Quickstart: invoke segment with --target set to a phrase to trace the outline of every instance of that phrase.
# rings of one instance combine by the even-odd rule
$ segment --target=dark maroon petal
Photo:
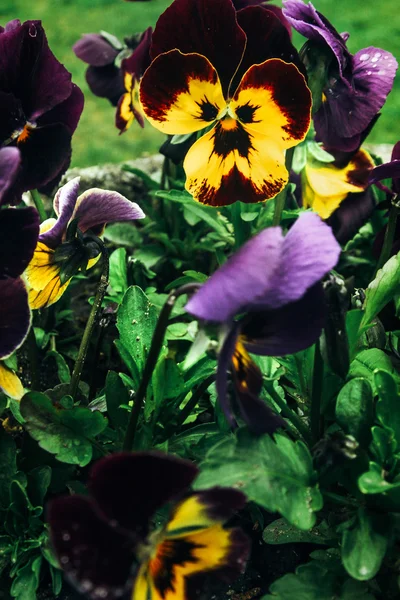
[[[125,88],[123,82],[123,76],[122,71],[113,65],[108,65],[104,67],[90,67],[87,69],[85,77],[91,92],[95,95],[102,98],[107,98],[113,106],[117,105],[120,98],[125,92]]]
[[[236,324],[233,325],[226,338],[219,353],[216,378],[216,388],[220,405],[223,412],[228,423],[231,427],[233,429],[238,426],[234,417],[228,392],[228,375],[231,369],[232,360],[240,330],[240,326]]]
[[[21,103],[13,94],[0,91],[0,109],[2,117],[0,121],[0,143],[7,142],[12,138],[16,131],[22,131],[25,124],[26,120]]]
[[[96,463],[92,471],[89,487],[100,509],[106,518],[116,522],[120,527],[143,536],[147,534],[150,519],[158,509],[188,488],[196,476],[198,471],[197,467],[191,462],[158,452],[140,452],[132,454],[121,453],[102,459]]]
[[[325,320],[325,301],[321,284],[317,283],[305,293],[302,298],[279,309],[252,313],[247,317],[243,323],[241,332],[245,339],[245,346],[248,351],[254,354],[272,356],[277,356],[295,353],[312,345],[320,336]]]
[[[390,162],[382,164],[376,167],[370,172],[369,179],[369,184],[374,184],[382,180],[387,179],[392,179],[392,188],[395,193],[399,193],[400,189],[400,143],[398,142],[393,149],[392,155],[392,159]],[[393,156],[396,156],[399,155],[399,158],[393,158]]]
[[[50,526],[50,534],[52,545],[62,568],[71,582],[78,590],[92,600],[105,599],[110,600],[121,599],[132,587],[133,578],[138,565],[135,553],[136,540],[117,530],[101,518],[97,512],[95,504],[90,498],[76,495],[68,497],[60,497],[50,502],[47,513],[47,520]]]
[[[286,424],[284,420],[267,405],[266,402],[261,399],[256,395],[241,388],[237,390],[237,399],[240,412],[243,419],[249,428],[255,435],[270,434],[274,433],[279,428],[285,427]]]
[[[12,93],[21,100],[23,109],[28,120],[34,121],[43,114],[67,98],[71,92],[71,76],[62,64],[55,58],[48,45],[45,33],[40,21],[27,21],[19,27],[15,27],[0,34],[0,89]]]
[[[216,487],[205,490],[201,490],[190,495],[195,496],[200,504],[205,507],[208,517],[213,520],[218,521],[226,521],[233,516],[235,512],[244,508],[246,501],[246,496],[238,490],[232,488]],[[175,511],[180,508],[178,504],[169,519],[172,519]]]
[[[84,107],[84,97],[82,92],[79,87],[72,83],[71,93],[65,101],[60,103],[50,111],[49,111],[38,120],[38,127],[41,127],[45,125],[63,125],[68,129],[71,135],[73,134],[77,126]]]
[[[123,72],[127,72],[135,75],[136,79],[140,79],[151,62],[150,53],[150,49],[152,37],[152,29],[150,26],[142,35],[138,45],[133,52],[130,57],[123,60],[121,65]]]
[[[340,75],[343,76],[345,68],[351,61],[351,55],[346,47],[345,41],[332,25],[322,14],[317,11],[311,3],[305,4],[300,0],[283,0],[283,13],[293,28],[306,38],[328,46],[336,58]]]
[[[115,59],[118,55],[119,51],[115,48],[100,34],[86,34],[73,45],[72,49],[77,57],[88,64],[97,67],[108,65],[113,63]]]
[[[175,0],[159,18],[152,38],[151,55],[153,59],[162,53],[177,49],[184,53],[197,53],[206,57],[217,71],[226,95],[231,80],[239,64],[245,47],[246,37],[244,33],[237,23],[235,10],[230,0]]]
[[[327,222],[331,226],[337,240],[342,244],[346,244],[368,220],[371,216],[375,208],[376,204],[374,196],[369,188],[363,192],[359,193],[350,193],[347,197],[340,205],[338,209],[331,215]]]
[[[291,38],[287,30],[277,16],[265,8],[254,6],[239,11],[237,14],[238,23],[245,33],[247,37],[247,42],[245,52],[240,67],[233,83],[232,90],[236,88],[242,76],[252,65],[259,64],[271,58],[278,58],[288,63],[294,63],[305,76],[305,68],[298,55],[297,51],[291,42]]]
[[[19,279],[8,279],[0,280],[0,359],[6,357],[16,350],[23,342],[29,330],[31,316],[28,304],[28,295],[24,283]]]
[[[22,274],[33,256],[37,241],[39,232],[39,217],[35,208],[28,208],[18,209],[8,208],[0,211],[0,280],[8,277],[15,278]]]
[[[2,199],[7,190],[8,190],[15,179],[21,162],[20,153],[18,149],[13,147],[8,147],[0,149],[0,204],[2,203]],[[0,262],[2,258],[2,254],[0,251]]]

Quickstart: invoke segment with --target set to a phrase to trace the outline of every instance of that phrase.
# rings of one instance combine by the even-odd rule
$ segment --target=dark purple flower
[[[104,598],[167,598],[171,600],[191,600],[196,598],[201,575],[210,571],[228,581],[244,570],[249,548],[248,539],[239,528],[225,529],[222,524],[245,505],[245,497],[240,491],[229,488],[217,487],[191,493],[187,491],[199,470],[188,461],[156,452],[138,453],[120,453],[100,460],[92,470],[88,496],[75,495],[57,498],[51,502],[48,515],[52,543],[61,566],[73,585],[92,600]],[[155,512],[171,501],[175,501],[168,520],[160,531],[150,533],[151,520]]]
[[[303,213],[284,238],[280,226],[266,229],[250,240],[219,269],[209,279],[187,303],[186,310],[200,320],[222,324],[228,331],[219,356],[217,376],[217,389],[220,402],[231,425],[235,423],[227,392],[227,371],[232,370],[241,414],[246,423],[257,433],[271,432],[284,422],[258,398],[262,382],[261,373],[249,356],[248,351],[260,355],[281,355],[293,353],[308,347],[318,339],[322,329],[324,318],[324,304],[320,281],[325,274],[335,266],[341,250],[330,229],[315,213]],[[234,320],[236,315],[242,315],[238,321]]]
[[[309,46],[329,56],[326,65],[326,80],[322,85],[322,99],[314,98],[314,102],[317,106],[322,101],[314,116],[314,123],[318,141],[322,141],[326,147],[348,151],[354,150],[360,146],[362,134],[379,112],[392,88],[398,63],[391,53],[374,47],[367,47],[352,55],[346,47],[347,35],[341,36],[323,15],[316,11],[311,3],[305,4],[299,0],[284,0],[283,13],[293,28],[310,40]]]
[[[23,343],[29,330],[31,318],[26,287],[20,277],[33,255],[39,232],[39,219],[37,211],[33,208],[1,208],[0,213],[0,356],[0,388],[11,397],[20,398],[24,390],[18,378],[1,360],[9,356]],[[0,206],[2,198],[14,181],[20,164],[20,154],[17,148],[5,148],[0,150]]]
[[[286,28],[289,34],[291,35],[291,27],[289,23],[283,14],[282,9],[272,4],[267,4],[268,0],[232,0],[234,6],[237,11],[246,8],[250,6],[261,6],[266,9],[273,13],[275,16],[279,18],[282,23]]]
[[[56,59],[49,48],[45,34],[40,21],[27,21],[21,25],[19,21],[13,21],[0,32],[0,103],[2,118],[0,128],[0,146],[17,146],[21,154],[21,166],[16,180],[6,196],[5,201],[19,202],[22,192],[45,186],[60,176],[67,166],[71,150],[71,137],[77,126],[83,107],[83,96],[79,88],[72,84],[70,75],[63,65]]]

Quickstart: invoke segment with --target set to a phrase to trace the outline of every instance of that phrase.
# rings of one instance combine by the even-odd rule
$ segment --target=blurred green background
[[[73,154],[72,165],[77,166],[86,166],[108,162],[117,162],[156,152],[164,137],[148,125],[142,130],[134,123],[126,134],[120,135],[114,125],[115,110],[106,100],[95,97],[90,93],[84,77],[85,64],[76,58],[71,49],[72,45],[82,34],[106,30],[122,39],[155,24],[159,14],[170,4],[170,0],[152,0],[148,2],[125,2],[121,0],[0,0],[0,25],[16,17],[21,20],[42,19],[52,51],[73,75],[73,81],[79,85],[85,94],[85,108],[73,142]],[[347,31],[351,34],[348,45],[353,54],[360,49],[371,45],[383,48],[392,52],[400,60],[400,11],[398,7],[399,0],[387,0],[378,3],[371,0],[314,0],[315,7],[334,23],[339,32]],[[382,114],[369,140],[376,143],[394,143],[400,139],[400,77],[397,76],[394,88],[387,101]],[[303,38],[296,35],[294,39],[296,46],[300,47]]]

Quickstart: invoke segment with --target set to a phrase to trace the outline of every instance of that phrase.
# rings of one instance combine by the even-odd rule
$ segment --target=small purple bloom
[[[318,339],[324,322],[324,302],[320,281],[336,264],[340,254],[340,248],[331,230],[315,213],[303,213],[284,238],[280,226],[265,229],[249,241],[208,279],[186,305],[186,310],[198,319],[223,325],[229,330],[220,353],[217,375],[217,388],[220,402],[229,421],[233,426],[235,421],[227,399],[227,371],[232,370],[242,416],[248,425],[257,433],[271,432],[284,422],[258,398],[262,381],[261,373],[247,352],[263,355],[281,355],[293,353],[308,347]],[[238,321],[233,319],[238,314],[243,315]]]
[[[327,80],[323,89],[322,102],[314,117],[317,140],[322,142],[328,148],[347,151],[352,151],[360,146],[362,134],[379,112],[392,88],[398,63],[391,53],[374,47],[368,47],[361,50],[353,56],[346,47],[347,35],[340,35],[324,16],[317,11],[311,3],[305,4],[299,0],[284,0],[283,13],[294,29],[307,38],[315,47],[331,51],[332,58],[328,67]]]
[[[48,185],[60,177],[68,165],[71,151],[71,137],[77,126],[83,107],[83,94],[71,81],[71,76],[65,68],[54,56],[49,48],[45,34],[40,21],[28,21],[22,24],[16,20],[7,25],[0,33],[0,106],[2,110],[2,118],[0,128],[0,146],[16,146],[21,154],[21,166],[17,178],[7,194],[6,201],[19,203],[22,192]]]

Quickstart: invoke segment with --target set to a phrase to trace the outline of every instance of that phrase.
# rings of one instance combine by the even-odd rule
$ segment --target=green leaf
[[[50,467],[46,465],[42,465],[31,470],[28,474],[28,488],[27,486],[28,495],[33,505],[37,507],[42,507],[44,503],[44,499],[50,484],[52,471]]]
[[[135,259],[143,263],[147,269],[150,269],[158,263],[161,259],[165,257],[165,250],[162,246],[155,244],[146,244],[145,246],[137,250],[134,255]]]
[[[123,405],[127,405],[130,400],[129,392],[118,374],[112,371],[109,371],[106,378],[105,393],[106,397],[107,413],[111,424],[117,429],[125,429],[127,425],[128,417],[127,411],[120,408]]]
[[[390,532],[392,528],[391,520],[389,515],[382,515],[369,512],[365,508],[360,508],[358,512],[355,520],[350,527],[344,530],[342,540],[342,558],[344,566],[349,574],[355,579],[361,581],[366,581],[374,577],[379,570],[387,549],[390,537]]]
[[[315,512],[322,508],[322,496],[315,481],[312,459],[307,447],[301,442],[295,442],[284,436],[277,433],[273,438],[268,435],[257,437],[250,434],[245,428],[238,429],[237,436],[233,435],[210,450],[201,466],[201,472],[195,484],[198,489],[211,487],[217,485],[238,487],[247,495],[249,500],[253,501],[271,512],[279,512],[293,525],[303,530],[308,530],[315,524],[316,518]]]
[[[337,398],[336,407],[336,419],[345,432],[355,437],[360,444],[366,446],[369,442],[371,437],[370,430],[374,420],[373,409],[373,396],[371,386],[367,380],[362,378],[354,378],[347,382],[341,390]]]
[[[395,380],[390,373],[383,370],[376,370],[374,373],[374,380],[379,399],[376,408],[376,415],[381,424],[393,430],[397,445],[400,446],[400,397]]]
[[[369,462],[369,471],[364,472],[358,479],[358,486],[362,493],[367,494],[381,494],[385,493],[387,496],[390,491],[395,491],[395,501],[398,497],[400,501],[400,481],[392,483],[389,482],[384,479],[384,472],[381,466],[374,462]]]
[[[25,420],[25,427],[33,438],[38,442],[40,447],[56,456],[59,461],[84,466],[92,460],[92,448],[91,439],[102,432],[107,427],[107,421],[98,410],[94,412],[85,407],[77,406],[71,409],[57,409],[46,395],[36,392],[30,392],[21,399],[21,413]]]
[[[131,249],[138,246],[141,241],[140,233],[134,224],[130,222],[123,223],[118,223],[112,224],[107,226],[104,233],[104,238],[114,244],[127,247]]]
[[[268,525],[263,532],[263,541],[268,544],[275,545],[275,544],[296,543],[307,543],[331,545],[335,537],[324,520],[320,525],[313,528],[309,531],[301,531],[289,523],[284,519],[281,518],[276,520]]]
[[[347,312],[346,317],[346,329],[349,346],[350,359],[353,359],[356,351],[357,345],[359,341],[359,337],[361,332],[360,329],[361,322],[363,318],[364,312],[359,309],[354,309]]]
[[[389,356],[382,350],[375,348],[360,351],[352,362],[349,369],[348,378],[361,377],[369,380],[372,386],[374,395],[377,393],[374,375],[375,370],[380,369],[392,374],[396,377],[395,371]]]
[[[139,376],[142,372],[151,343],[158,316],[158,311],[154,304],[152,304],[142,290],[137,286],[131,286],[126,292],[118,311],[117,320],[117,326],[120,336],[120,341],[129,353],[137,368]],[[141,381],[135,380],[134,373],[131,373],[137,387]]]
[[[10,501],[10,495],[9,491],[10,485],[17,471],[16,460],[16,446],[12,437],[5,432],[3,428],[0,428],[0,508],[7,508]]]
[[[42,560],[42,556],[38,556],[35,558],[31,558],[23,567],[19,569],[17,575],[13,581],[10,592],[11,596],[19,600],[37,600],[36,591],[39,584],[39,577]]]
[[[380,465],[386,465],[392,461],[394,453],[397,447],[397,443],[394,437],[393,430],[376,426],[371,428],[372,440],[370,447],[370,451],[374,458],[378,461]]]
[[[60,383],[69,383],[71,378],[70,370],[63,356],[55,350],[50,350],[52,351],[47,352],[45,357],[44,362],[52,358],[56,361],[58,375]]]
[[[334,162],[335,158],[329,153],[325,151],[319,143],[312,141],[307,141],[307,151],[316,161],[324,163],[329,163]]]
[[[374,318],[394,297],[398,291],[400,276],[400,253],[390,258],[377,273],[375,278],[369,285],[366,291],[366,296],[364,306],[365,313],[362,321],[362,325],[369,324]]]
[[[110,269],[109,280],[111,287],[115,294],[124,294],[128,287],[127,272],[127,265],[126,261],[127,257],[125,248],[119,248],[110,254]]]
[[[151,406],[147,401],[144,410],[146,419],[154,409],[159,411],[165,401],[180,396],[184,390],[184,381],[180,371],[174,360],[166,356],[162,356],[158,361],[153,373],[152,378],[153,402]]]

